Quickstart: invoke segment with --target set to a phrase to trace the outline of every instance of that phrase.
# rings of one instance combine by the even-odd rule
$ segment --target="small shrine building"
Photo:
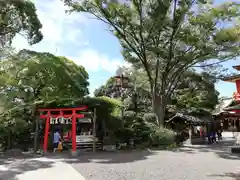
[[[229,98],[220,99],[220,102],[218,106],[217,106],[213,115],[218,125],[219,126],[225,131],[227,131],[240,132],[240,74],[236,74],[238,75],[235,75],[222,79],[223,81],[228,82],[235,83],[237,91],[233,93],[233,97]],[[240,71],[240,65],[236,66],[234,66],[232,67],[238,71]]]

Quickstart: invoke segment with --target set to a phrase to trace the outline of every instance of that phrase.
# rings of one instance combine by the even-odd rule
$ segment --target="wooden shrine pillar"
[[[236,128],[236,118],[234,118],[233,121],[234,124],[233,125],[234,131]]]
[[[240,95],[240,80],[236,80],[235,83],[236,83],[237,93],[239,93]]]
[[[204,137],[207,137],[207,123],[204,123],[203,127],[204,133]]]
[[[72,155],[76,155],[76,110],[73,110],[72,115]]]
[[[47,115],[45,122],[45,126],[44,139],[43,150],[45,154],[47,152],[48,144],[48,139],[49,135],[48,137],[49,132],[50,122],[50,113],[48,110]]]

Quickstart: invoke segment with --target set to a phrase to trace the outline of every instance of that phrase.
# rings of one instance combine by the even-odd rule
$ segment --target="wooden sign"
[[[79,118],[77,119],[78,123],[91,123],[92,122],[91,118],[86,118],[88,117],[84,118]]]

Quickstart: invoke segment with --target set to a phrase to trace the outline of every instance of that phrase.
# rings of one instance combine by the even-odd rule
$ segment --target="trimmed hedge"
[[[164,128],[157,128],[151,133],[150,138],[151,136],[151,145],[154,146],[169,146],[175,144],[175,139],[176,135],[174,131]]]
[[[143,117],[144,121],[151,123],[153,123],[157,125],[157,119],[155,114],[153,113],[145,113]]]

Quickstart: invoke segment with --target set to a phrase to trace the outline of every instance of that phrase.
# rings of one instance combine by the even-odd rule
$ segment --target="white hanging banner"
[[[61,117],[53,118],[52,116],[50,119],[50,124],[72,124],[72,117],[67,118]]]

